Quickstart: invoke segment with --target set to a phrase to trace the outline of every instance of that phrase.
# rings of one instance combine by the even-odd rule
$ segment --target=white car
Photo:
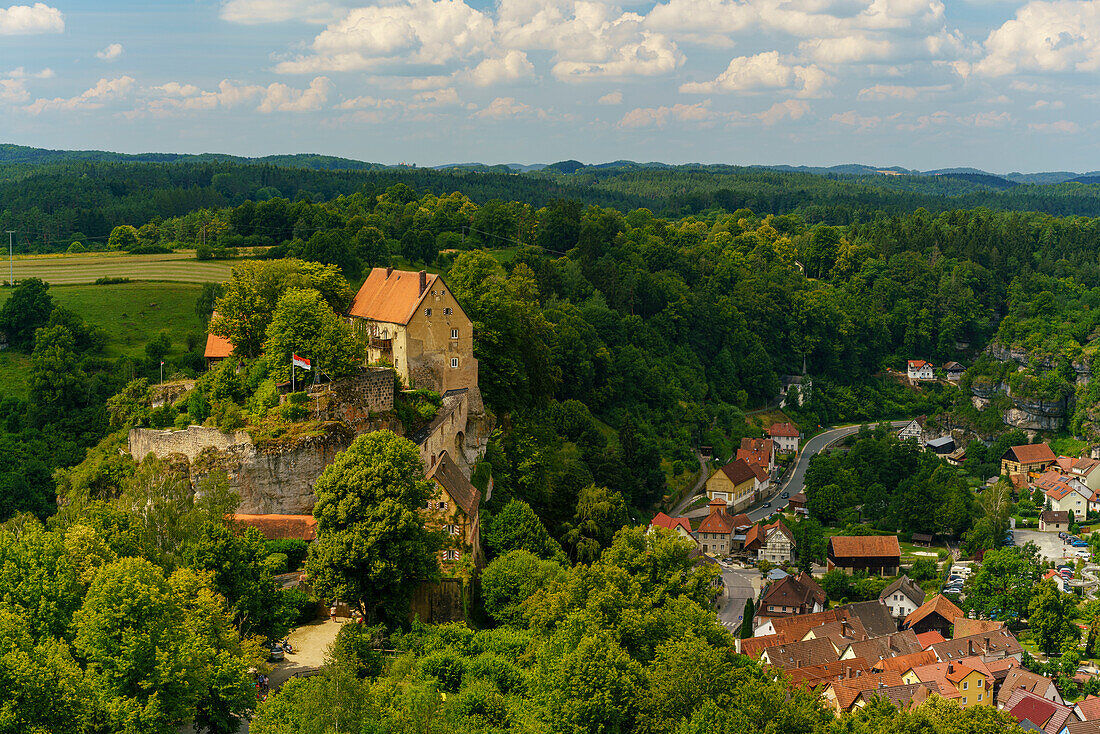
[[[1091,552],[1086,549],[1080,548],[1076,550],[1075,555],[1080,558],[1087,559],[1091,558]]]

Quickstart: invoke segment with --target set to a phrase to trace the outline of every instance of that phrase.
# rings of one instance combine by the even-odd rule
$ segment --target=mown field
[[[126,356],[145,356],[145,344],[163,331],[168,333],[172,344],[170,354],[177,355],[187,351],[189,337],[194,345],[205,341],[204,325],[194,310],[202,286],[195,283],[135,282],[114,285],[52,285],[49,291],[55,302],[77,312],[88,322],[103,328],[107,335],[106,357],[115,358]],[[0,353],[0,368],[5,376],[0,386],[0,395],[26,397],[29,357],[6,350]],[[10,289],[0,289],[0,305],[10,297]]]
[[[13,263],[15,280],[33,277],[41,278],[53,285],[92,283],[100,277],[121,277],[144,281],[167,281],[189,283],[218,282],[228,279],[233,261],[197,261],[192,250],[180,250],[168,254],[146,255],[129,255],[122,253],[95,253],[67,255],[33,255],[17,256]],[[0,277],[6,282],[9,277],[8,263],[0,263]]]

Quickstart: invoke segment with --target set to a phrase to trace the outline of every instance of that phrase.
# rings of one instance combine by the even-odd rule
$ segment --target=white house
[[[932,364],[924,360],[908,360],[908,377],[912,380],[930,380],[934,379],[933,369]]]
[[[903,575],[880,592],[880,598],[886,605],[891,615],[897,619],[904,619],[919,608],[925,602],[925,593],[921,587],[909,579],[907,575]]]
[[[925,417],[921,416],[911,421],[898,431],[899,440],[914,439],[923,444],[924,425]]]
[[[791,423],[787,422],[783,423],[773,423],[769,428],[769,434],[774,444],[776,451],[780,453],[795,453],[798,451],[800,435],[799,429]]]
[[[1043,490],[1051,509],[1055,511],[1066,511],[1072,513],[1073,518],[1078,522],[1084,520],[1087,514],[1090,502],[1094,494],[1081,480],[1071,476],[1064,476],[1052,471],[1047,471],[1034,481],[1035,486]]]

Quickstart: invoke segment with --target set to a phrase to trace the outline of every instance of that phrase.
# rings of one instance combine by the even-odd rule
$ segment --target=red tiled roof
[[[959,617],[954,621],[953,634],[956,638],[966,637],[992,631],[997,630],[1003,627],[1004,623],[1000,621],[971,619],[964,617]]]
[[[1009,709],[1009,713],[1020,722],[1028,720],[1040,727],[1045,727],[1057,711],[1054,703],[1045,699],[1035,696],[1022,697],[1014,706]]]
[[[231,515],[232,521],[245,525],[258,528],[268,540],[281,539],[299,539],[312,542],[316,536],[316,519],[311,515],[253,514],[238,514]]]
[[[834,536],[829,539],[829,556],[835,558],[871,558],[900,556],[900,546],[896,536]]]
[[[1064,472],[1069,472],[1076,461],[1073,457],[1061,456],[1056,457],[1056,462],[1060,470]]]
[[[936,595],[926,602],[907,617],[904,623],[906,627],[911,627],[928,616],[934,613],[938,614],[952,625],[956,619],[964,616],[963,612],[951,602],[941,595]]]
[[[930,650],[923,650],[918,652],[883,658],[873,663],[874,668],[880,670],[892,670],[903,673],[912,668],[935,664],[938,660],[934,652]]]
[[[690,520],[685,517],[672,517],[660,511],[652,520],[650,524],[652,526],[673,530],[677,527],[680,527],[690,535],[691,533]]]
[[[934,629],[917,635],[918,642],[923,646],[921,647],[926,650],[934,644],[946,641],[942,634]]]
[[[1057,459],[1047,443],[1029,444],[1010,447],[1007,451],[1012,453],[1018,462],[1028,464],[1042,462],[1054,463]]]
[[[813,687],[825,681],[833,681],[868,673],[872,670],[863,659],[855,659],[841,660],[793,669],[786,671],[791,683],[805,687]]]
[[[785,422],[783,423],[773,423],[769,428],[769,435],[774,438],[783,437],[792,437],[797,438],[800,434],[799,430],[791,423]]]
[[[756,474],[744,459],[740,458],[722,467],[719,471],[723,472],[730,480],[735,485],[739,485],[755,478]]]
[[[436,285],[441,276],[427,273],[425,289],[421,293],[418,272],[373,268],[352,302],[348,313],[352,316],[391,323],[404,324],[408,323],[426,294]]]
[[[213,334],[208,334],[204,355],[208,359],[218,359],[230,357],[234,349],[234,345],[227,338]],[[218,316],[218,312],[214,311],[211,316],[211,321],[215,320]]]
[[[785,644],[796,640],[785,634],[775,634],[743,639],[739,641],[740,652],[755,660],[759,659],[764,650],[770,647],[781,644]]]
[[[900,674],[895,671],[886,671],[879,673],[869,673],[836,681],[832,686],[838,708],[842,710],[848,710],[862,692],[874,690],[881,687],[900,686],[903,682]]]
[[[466,514],[472,520],[478,513],[481,496],[480,491],[469,481],[455,462],[449,456],[445,449],[439,456],[436,462],[427,473],[426,479],[433,480],[439,485]]]
[[[916,360],[912,359],[908,361],[908,365],[909,369],[920,369],[925,366],[932,367],[931,363],[930,363],[925,360]]]
[[[1076,704],[1085,721],[1096,721],[1100,720],[1100,696],[1090,695]]]
[[[746,513],[740,513],[731,517],[732,526],[735,528],[748,528],[752,526],[753,522]]]
[[[698,531],[703,532],[727,534],[732,533],[734,528],[730,516],[725,512],[726,502],[716,498],[709,503],[710,513],[699,525]]]
[[[1044,698],[1052,682],[1050,679],[1022,668],[1017,668],[1008,672],[997,694],[997,702],[1005,706],[1016,690],[1024,690]]]

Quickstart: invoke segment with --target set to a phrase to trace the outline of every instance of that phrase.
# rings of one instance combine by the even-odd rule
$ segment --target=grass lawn
[[[25,278],[38,277],[53,285],[92,283],[99,277],[126,277],[132,280],[186,282],[191,283],[220,282],[228,279],[234,261],[197,261],[192,250],[180,250],[168,254],[146,255],[129,255],[122,253],[98,253],[47,255],[25,255],[14,258],[14,277],[16,281]],[[8,269],[0,265],[1,277],[6,283],[8,277]]]
[[[87,285],[52,286],[49,291],[55,302],[76,312],[88,322],[104,329],[108,338],[105,354],[110,358],[144,355],[145,344],[162,331],[168,331],[172,341],[171,355],[186,352],[186,339],[188,334],[202,335],[204,328],[194,309],[201,287],[192,283],[134,283],[101,286]],[[0,291],[0,304],[6,301],[11,291],[7,289]],[[0,352],[0,356],[9,359],[23,357],[17,354]],[[14,379],[18,370],[8,370],[8,380]],[[21,376],[25,382],[25,368]]]
[[[0,351],[0,371],[4,376],[3,384],[0,388],[0,395],[13,397],[26,398],[29,392],[28,385],[30,362],[29,356],[12,350]]]

